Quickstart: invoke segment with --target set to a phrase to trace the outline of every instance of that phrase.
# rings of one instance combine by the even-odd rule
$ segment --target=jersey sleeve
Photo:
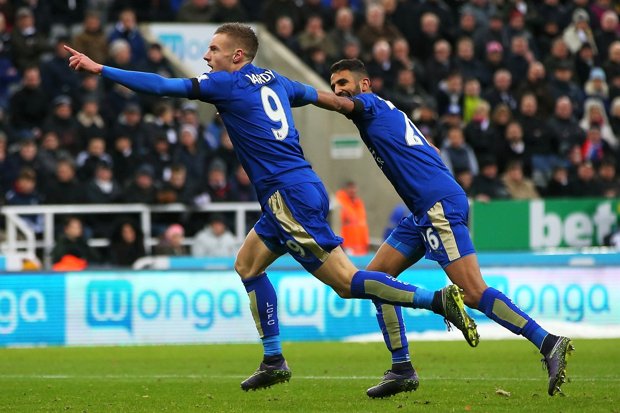
[[[283,76],[278,76],[279,80],[287,92],[291,106],[294,107],[299,107],[314,103],[318,100],[318,93],[315,88],[297,81],[291,80]]]
[[[102,76],[121,84],[135,91],[139,92],[152,94],[160,96],[183,97],[189,97],[191,92],[191,84],[190,79],[176,78],[165,78],[159,75],[152,73],[124,70],[103,65]]]
[[[189,98],[192,99],[198,99],[207,102],[215,103],[219,101],[224,101],[231,96],[233,79],[231,74],[227,72],[216,72],[214,73],[205,73],[195,78],[190,79],[191,83],[191,92]]]

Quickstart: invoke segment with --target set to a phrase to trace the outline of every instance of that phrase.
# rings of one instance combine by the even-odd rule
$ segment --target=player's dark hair
[[[215,34],[225,34],[234,40],[234,42],[239,44],[240,48],[244,50],[246,56],[251,60],[253,60],[257,52],[259,44],[256,34],[250,26],[239,23],[226,23],[216,29]]]
[[[339,72],[345,70],[351,71],[353,73],[360,75],[364,77],[369,77],[368,73],[364,64],[361,60],[357,59],[343,59],[333,64],[330,68],[330,73],[334,73]]]

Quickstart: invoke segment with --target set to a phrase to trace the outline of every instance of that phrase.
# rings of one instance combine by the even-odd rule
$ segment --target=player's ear
[[[371,86],[371,82],[369,78],[365,77],[361,79],[360,83],[360,87],[363,93],[369,90]]]
[[[242,49],[237,49],[233,55],[233,63],[236,64],[241,62],[243,58],[244,53]]]

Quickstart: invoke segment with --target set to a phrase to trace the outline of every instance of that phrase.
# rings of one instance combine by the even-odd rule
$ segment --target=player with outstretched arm
[[[264,388],[290,379],[291,372],[283,356],[279,333],[276,292],[266,273],[266,268],[281,255],[288,252],[309,272],[336,291],[340,297],[373,299],[387,303],[412,307],[427,307],[433,299],[441,305],[438,312],[468,335],[476,332],[465,312],[460,292],[454,285],[435,292],[427,291],[397,280],[385,273],[357,270],[340,247],[342,239],[333,233],[327,222],[329,200],[323,184],[304,157],[291,112],[291,105],[302,105],[317,102],[317,91],[313,88],[288,79],[271,70],[254,66],[252,62],[258,50],[258,40],[251,27],[237,23],[226,23],[216,30],[204,58],[212,70],[193,79],[164,78],[156,74],[123,70],[101,65],[80,52],[65,46],[72,55],[69,60],[70,68],[97,74],[139,92],[201,100],[215,105],[232,140],[236,154],[255,187],[262,210],[261,217],[247,236],[238,254],[234,265],[248,293],[251,311],[264,348],[264,358],[256,372],[240,384],[243,390]],[[417,375],[400,382],[402,389],[408,391],[418,388]]]
[[[560,386],[565,382],[567,354],[574,349],[570,339],[548,333],[501,292],[488,286],[483,279],[467,226],[469,207],[467,197],[440,158],[437,148],[430,144],[406,115],[391,103],[372,93],[369,76],[363,63],[355,58],[336,62],[331,68],[331,87],[334,93],[319,91],[317,106],[343,113],[353,121],[378,165],[412,213],[401,221],[381,247],[369,265],[367,270],[385,272],[396,277],[424,256],[439,263],[453,283],[463,289],[465,304],[484,313],[489,318],[516,334],[524,336],[540,350],[549,375],[548,392],[551,396],[561,391]],[[378,312],[395,311],[390,306],[375,302]],[[381,394],[386,384],[382,383],[368,391]],[[399,378],[394,372],[388,372],[384,381]],[[399,333],[395,331],[383,336],[387,338]]]

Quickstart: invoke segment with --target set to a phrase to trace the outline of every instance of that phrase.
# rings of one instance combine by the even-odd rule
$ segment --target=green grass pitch
[[[0,412],[295,412],[495,412],[620,412],[620,340],[579,340],[573,340],[577,351],[569,358],[568,371],[571,381],[562,387],[566,396],[549,397],[546,392],[547,377],[541,366],[539,353],[525,340],[481,341],[479,348],[471,349],[463,342],[412,342],[413,359],[421,380],[417,392],[401,394],[389,399],[371,400],[365,394],[366,388],[377,383],[390,362],[389,354],[381,343],[285,343],[284,352],[293,371],[291,382],[260,391],[244,393],[238,384],[256,368],[261,356],[261,345],[232,345],[0,349]],[[510,396],[498,394],[497,390],[509,391]]]

